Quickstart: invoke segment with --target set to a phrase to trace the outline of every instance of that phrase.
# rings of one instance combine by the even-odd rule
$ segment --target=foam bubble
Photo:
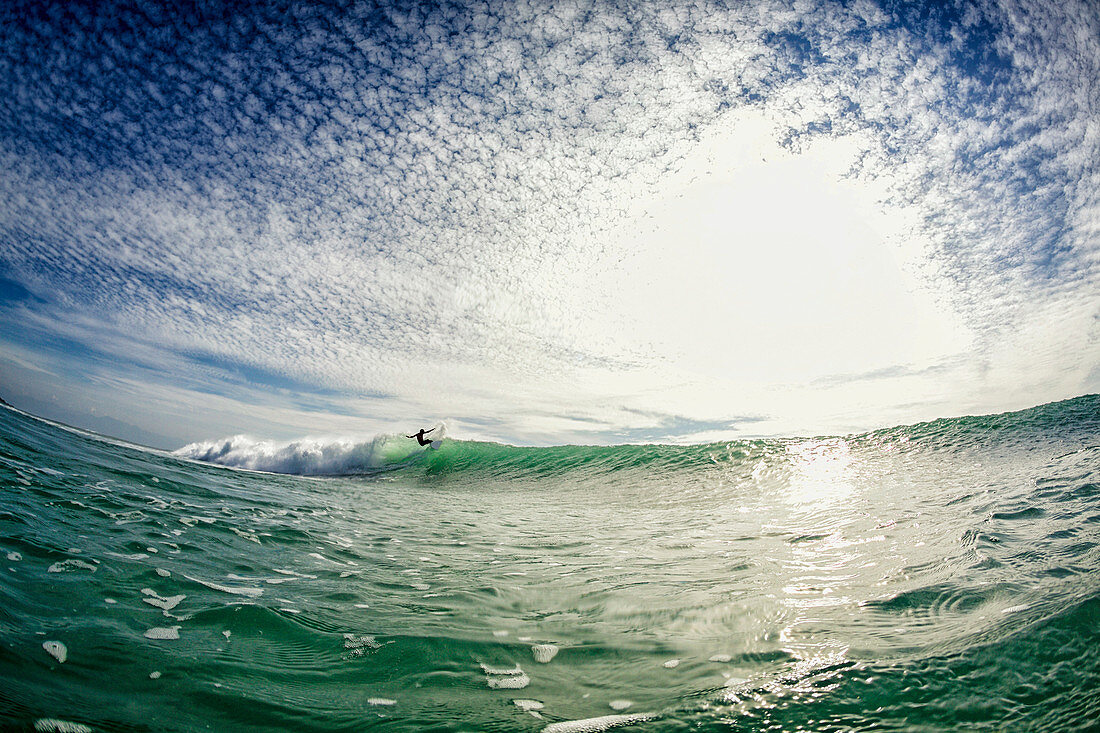
[[[514,699],[513,703],[522,710],[526,712],[541,710],[545,707],[543,703],[539,701],[531,699]]]
[[[644,714],[612,715],[555,723],[549,725],[543,729],[543,733],[599,733],[607,729],[648,721],[657,717],[652,713],[642,713]]]
[[[501,677],[487,677],[487,684],[492,689],[522,689],[528,686],[531,680],[526,674],[522,673],[518,675],[512,675]]]
[[[231,587],[199,579],[186,575],[183,576],[187,579],[205,586],[212,589],[232,594],[253,597],[258,597],[263,594],[263,588],[241,587]]]
[[[344,563],[328,558],[322,555],[318,552],[308,553],[308,556],[321,561],[326,562],[337,565],[343,565]]]
[[[344,648],[350,651],[352,656],[359,656],[363,655],[366,649],[379,649],[382,645],[376,641],[374,637],[370,635],[358,635],[351,633],[344,633]]]
[[[141,592],[148,597],[142,599],[149,605],[160,608],[167,611],[172,609],[187,597],[181,594],[169,597],[161,597],[154,591],[144,587]]]
[[[171,573],[167,570],[162,568],[156,568],[157,574],[162,577],[170,577]]]
[[[111,515],[116,520],[115,525],[123,525],[141,521],[146,518],[145,514],[139,510],[134,510],[130,511]]]
[[[677,667],[680,663],[680,659],[670,659],[663,663],[663,667],[670,669]]]
[[[490,675],[504,676],[509,675],[521,675],[525,673],[518,664],[513,668],[494,667],[487,665],[484,663],[479,663],[481,668],[485,674]]]
[[[536,662],[541,663],[549,663],[557,654],[559,649],[556,645],[550,644],[538,644],[532,646],[531,649]]]
[[[35,720],[34,726],[34,730],[40,733],[92,733],[93,729],[86,725],[82,724],[58,719],[48,718]]]
[[[156,627],[148,630],[143,634],[147,638],[157,640],[175,640],[179,639],[179,630],[181,626],[178,625],[170,627]]]
[[[259,537],[255,533],[241,530],[231,526],[230,528],[234,533],[243,538],[257,544],[261,544]]]
[[[482,670],[487,676],[487,684],[492,689],[523,689],[530,683],[530,679],[518,664],[514,668],[494,667],[483,663],[479,663]]]
[[[610,701],[609,705],[613,710],[620,711],[625,710],[634,705],[633,701],[627,700],[619,699]]]
[[[154,671],[149,674],[149,678],[155,680],[160,678],[161,676],[161,672],[159,671]]]
[[[47,641],[42,644],[43,649],[52,656],[60,663],[64,663],[67,659],[68,650],[65,644],[59,641]]]
[[[727,663],[732,660],[732,656],[728,654],[722,653],[712,655],[709,659],[710,662]]]
[[[57,573],[66,572],[79,569],[85,569],[95,573],[97,566],[78,559],[67,559],[53,564],[48,568],[48,573]]]
[[[7,553],[7,559],[13,562],[17,562],[22,560],[22,555],[18,552],[13,551]]]
[[[111,557],[127,560],[136,561],[147,559],[149,555],[143,552],[128,554],[112,552],[108,551],[106,554]]]
[[[307,579],[317,579],[317,575],[301,573],[295,571],[284,569],[274,568],[273,571],[282,575],[296,578]]]
[[[522,699],[514,699],[513,703],[523,711],[526,712],[533,717],[540,719],[543,717],[538,711],[544,709],[544,704],[541,702],[536,700]]]

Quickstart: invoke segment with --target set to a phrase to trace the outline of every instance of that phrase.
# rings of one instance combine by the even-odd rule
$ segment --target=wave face
[[[602,730],[629,725],[638,730],[1081,730],[1100,717],[1100,399],[1094,395],[1002,415],[948,419],[843,437],[761,440],[689,446],[519,447],[448,439],[435,451],[402,437],[270,444],[239,437],[189,446],[174,454],[142,449],[0,408],[0,729],[72,730]]]

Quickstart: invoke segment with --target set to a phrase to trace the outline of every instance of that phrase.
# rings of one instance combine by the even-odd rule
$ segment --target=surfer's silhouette
[[[426,430],[422,429],[417,433],[413,435],[408,435],[405,437],[412,438],[416,438],[420,446],[429,445],[432,441],[429,439],[425,438],[426,433],[432,432],[435,428]]]

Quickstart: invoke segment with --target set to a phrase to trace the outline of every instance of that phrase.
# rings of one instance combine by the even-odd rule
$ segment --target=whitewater
[[[196,443],[168,454],[0,409],[0,729],[45,731],[244,730],[514,731],[999,730],[1072,731],[1094,726],[1100,712],[1100,396],[1092,395],[1001,415],[951,418],[857,435],[670,445],[520,447],[447,438],[438,450],[424,450],[403,436],[273,443],[238,437]]]

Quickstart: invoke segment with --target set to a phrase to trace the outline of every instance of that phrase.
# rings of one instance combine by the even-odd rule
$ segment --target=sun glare
[[[623,224],[605,236],[605,246],[621,255],[621,266],[597,276],[617,312],[606,318],[608,342],[651,344],[652,364],[705,380],[718,380],[739,392],[729,403],[744,406],[751,385],[799,384],[899,367],[917,370],[965,349],[970,337],[957,318],[943,307],[920,270],[921,245],[909,235],[912,213],[883,205],[889,175],[878,176],[878,184],[846,175],[864,146],[857,136],[819,141],[799,152],[778,145],[778,127],[759,112],[734,115],[697,143],[674,172],[663,177],[654,188],[624,186],[627,215]]]

